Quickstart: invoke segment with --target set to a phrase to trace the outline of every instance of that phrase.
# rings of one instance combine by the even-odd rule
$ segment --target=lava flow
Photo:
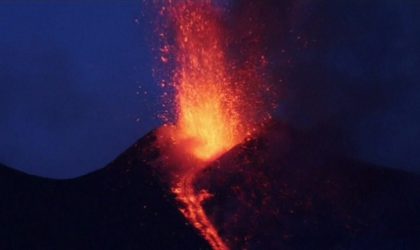
[[[243,68],[250,68],[251,60],[247,60],[247,67],[241,68],[230,60],[227,50],[226,29],[223,24],[223,10],[219,8],[211,1],[195,1],[189,0],[176,2],[168,0],[161,10],[161,14],[169,19],[170,27],[173,31],[173,44],[164,44],[161,49],[162,55],[161,59],[164,64],[173,61],[175,69],[171,79],[171,86],[175,93],[176,120],[172,126],[168,124],[160,132],[166,140],[160,144],[167,144],[168,138],[174,143],[172,155],[176,155],[178,168],[173,174],[171,182],[171,189],[183,207],[180,210],[184,215],[197,229],[210,244],[213,249],[220,250],[229,249],[203,208],[203,202],[213,196],[205,190],[196,190],[195,183],[196,176],[208,166],[210,162],[240,143],[255,132],[259,121],[255,120],[254,114],[259,113],[260,117],[262,112],[257,110],[258,102],[254,102],[253,96],[257,96],[256,86],[261,87],[254,76],[247,79],[239,79],[243,76],[256,75],[250,70],[243,74]],[[257,55],[260,60],[265,57]]]

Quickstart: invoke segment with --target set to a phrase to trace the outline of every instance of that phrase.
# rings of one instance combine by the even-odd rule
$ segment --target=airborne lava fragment
[[[175,91],[174,99],[176,110],[176,120],[174,125],[165,126],[161,131],[161,144],[166,144],[170,139],[173,143],[177,161],[174,165],[183,165],[173,173],[172,190],[184,207],[180,209],[185,216],[201,233],[209,242],[214,249],[229,249],[204,211],[202,203],[211,196],[206,190],[195,191],[194,184],[197,175],[208,166],[210,162],[251,136],[256,132],[263,121],[269,118],[269,109],[263,105],[264,101],[259,99],[269,90],[260,76],[256,73],[266,62],[263,55],[258,53],[254,49],[252,55],[242,55],[247,59],[245,64],[239,65],[232,59],[228,52],[229,42],[228,38],[229,32],[224,26],[223,10],[210,1],[182,1],[175,3],[169,0],[161,9],[160,13],[168,18],[175,37],[174,44],[165,44],[161,49],[163,63],[170,63],[169,57],[174,59],[175,68],[171,85]]]

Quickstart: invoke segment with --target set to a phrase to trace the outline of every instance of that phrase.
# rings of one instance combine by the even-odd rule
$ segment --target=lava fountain
[[[264,108],[264,92],[271,92],[270,88],[259,77],[258,70],[266,64],[265,58],[262,54],[254,53],[246,57],[243,63],[238,63],[231,59],[228,49],[229,45],[228,33],[223,22],[224,11],[209,0],[205,1],[168,1],[162,6],[160,14],[169,20],[170,33],[159,33],[164,41],[161,50],[161,61],[167,64],[172,62],[174,66],[170,87],[173,91],[173,105],[176,110],[176,116],[173,124],[169,123],[160,130],[160,140],[162,147],[166,147],[170,140],[172,147],[171,152],[173,164],[178,166],[176,170],[172,170],[171,189],[182,206],[180,210],[183,214],[211,245],[213,249],[222,250],[228,248],[211,221],[203,207],[203,202],[213,196],[205,190],[196,190],[195,183],[195,177],[215,159],[254,134],[262,122],[269,118],[269,112]]]

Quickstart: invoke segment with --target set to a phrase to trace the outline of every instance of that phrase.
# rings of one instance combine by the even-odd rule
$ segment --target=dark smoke
[[[416,152],[420,145],[420,94],[418,82],[420,78],[418,67],[420,63],[418,58],[420,41],[419,36],[420,19],[416,14],[420,9],[420,4],[412,1],[265,1],[240,1],[233,5],[235,15],[239,16],[247,9],[251,9],[258,20],[264,24],[264,39],[270,59],[273,81],[278,85],[281,95],[281,104],[277,116],[300,129],[313,132],[319,135],[320,140],[329,141],[330,146],[348,156],[386,166],[420,172],[420,157]]]

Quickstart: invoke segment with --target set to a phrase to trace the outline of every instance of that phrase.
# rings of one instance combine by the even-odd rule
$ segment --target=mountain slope
[[[204,205],[222,235],[232,249],[420,249],[420,176],[401,171],[381,167],[339,156],[333,142],[326,141],[322,134],[295,131],[277,122],[266,129],[256,138],[232,150],[216,162],[213,167],[202,173],[196,182],[197,189],[206,189],[215,196]]]
[[[215,196],[203,203],[208,215],[230,249],[420,249],[420,176],[406,172],[383,168],[343,157],[318,133],[307,133],[295,131],[280,123],[274,123],[255,138],[239,145],[224,155],[198,176],[195,183],[196,190],[206,189]],[[0,165],[0,249],[209,249],[208,245],[186,221],[178,211],[174,198],[150,165],[161,155],[155,145],[155,132],[151,132],[103,169],[81,177],[69,180],[54,180],[27,175]]]
[[[0,166],[0,194],[2,198],[0,206],[0,249],[209,249],[207,244],[184,219],[174,205],[168,194],[159,184],[158,180],[153,174],[147,162],[157,156],[152,145],[154,138],[152,133],[143,138],[115,160],[103,169],[81,177],[69,180],[52,180],[29,175]]]

